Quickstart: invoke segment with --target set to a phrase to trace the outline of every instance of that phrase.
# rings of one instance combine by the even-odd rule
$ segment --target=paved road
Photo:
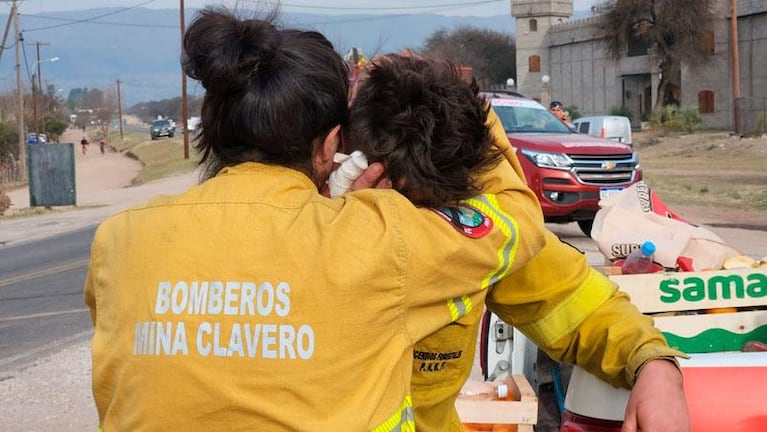
[[[0,369],[28,366],[41,356],[68,346],[76,335],[91,332],[91,325],[87,310],[83,303],[82,289],[86,273],[89,254],[89,247],[94,231],[93,227],[0,249]]]

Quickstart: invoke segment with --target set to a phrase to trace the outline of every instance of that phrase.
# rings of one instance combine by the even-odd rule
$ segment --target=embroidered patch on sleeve
[[[463,205],[447,207],[433,210],[444,219],[450,223],[456,230],[471,238],[480,238],[486,235],[492,230],[493,224],[492,219],[473,207],[463,204]]]

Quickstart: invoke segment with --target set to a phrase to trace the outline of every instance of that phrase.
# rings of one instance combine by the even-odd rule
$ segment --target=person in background
[[[81,151],[84,156],[87,152],[87,148],[88,150],[89,142],[88,140],[84,135],[80,142],[81,144]]]
[[[574,127],[573,126],[569,117],[567,113],[564,109],[564,107],[562,103],[558,101],[551,101],[549,110],[553,114],[561,121],[570,128]]]
[[[482,199],[474,195],[487,179],[479,169],[483,157],[492,160],[501,150],[516,171],[518,187],[526,192],[516,201],[519,207],[538,214],[540,208],[531,192],[525,186],[520,165],[497,117],[491,110],[487,120],[493,131],[493,143],[475,139],[470,132],[482,127],[483,118],[475,113],[490,109],[478,93],[476,85],[463,82],[456,68],[448,62],[393,54],[378,57],[364,70],[352,93],[349,126],[345,135],[350,150],[361,150],[370,162],[381,163],[394,189],[406,196],[417,206],[428,207],[443,215],[471,215],[474,209],[483,209]],[[684,431],[690,428],[681,375],[673,358],[684,354],[669,348],[661,334],[608,279],[589,267],[583,254],[546,232],[546,246],[524,266],[493,286],[487,296],[488,307],[506,321],[515,325],[554,358],[579,365],[615,385],[634,389],[626,415],[626,430]],[[429,432],[460,431],[462,427],[454,406],[458,393],[471,372],[482,309],[481,304],[473,304],[463,317],[417,343],[414,350],[412,388],[416,430]]]
[[[99,146],[100,152],[102,155],[105,154],[106,144],[106,142],[104,138],[101,138],[99,142]]]
[[[213,430],[410,431],[414,430],[410,382],[414,342],[463,317],[472,304],[481,304],[487,288],[537,255],[545,240],[539,211],[520,204],[520,185],[512,167],[503,156],[480,160],[482,210],[472,211],[469,220],[417,207],[395,190],[361,189],[333,199],[321,195],[341,145],[341,131],[348,123],[348,68],[331,43],[319,32],[278,28],[275,17],[241,19],[227,9],[210,6],[198,12],[183,36],[182,70],[205,89],[199,134],[195,142],[203,167],[202,183],[177,196],[163,196],[114,215],[98,227],[92,245],[84,295],[94,327],[92,343],[92,387],[101,430],[113,432],[140,430],[208,431]],[[488,143],[492,137],[484,125],[487,112],[479,109],[471,139]],[[380,178],[381,164],[372,164],[364,176]]]

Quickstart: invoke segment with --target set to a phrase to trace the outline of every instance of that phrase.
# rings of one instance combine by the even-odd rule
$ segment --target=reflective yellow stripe
[[[414,417],[412,405],[412,399],[410,395],[406,396],[400,409],[396,412],[382,424],[373,429],[373,432],[414,432],[415,428]]]
[[[486,288],[495,283],[509,273],[513,261],[518,248],[517,234],[518,230],[518,223],[509,215],[502,210],[495,195],[488,194],[484,194],[466,201],[466,203],[476,208],[491,218],[493,222],[501,231],[506,236],[506,240],[501,246],[498,251],[499,266],[483,280],[481,288]]]
[[[448,308],[450,312],[452,321],[456,321],[467,314],[472,311],[473,305],[471,300],[468,295],[464,295],[464,296],[451,299],[447,301]]]
[[[595,310],[611,297],[616,288],[607,278],[592,268],[588,275],[576,290],[568,297],[542,318],[528,325],[520,325],[519,329],[530,338],[546,345],[552,344],[565,334],[569,334],[578,326]]]

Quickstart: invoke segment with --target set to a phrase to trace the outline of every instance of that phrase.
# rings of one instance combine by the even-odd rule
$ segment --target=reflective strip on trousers
[[[385,422],[373,429],[373,432],[415,432],[415,425],[412,404],[412,399],[410,395],[406,396],[400,409],[385,421]]]
[[[448,300],[447,304],[451,315],[451,320],[454,322],[469,313],[473,309],[473,305],[471,300],[468,295],[463,295],[465,296],[455,298]]]

